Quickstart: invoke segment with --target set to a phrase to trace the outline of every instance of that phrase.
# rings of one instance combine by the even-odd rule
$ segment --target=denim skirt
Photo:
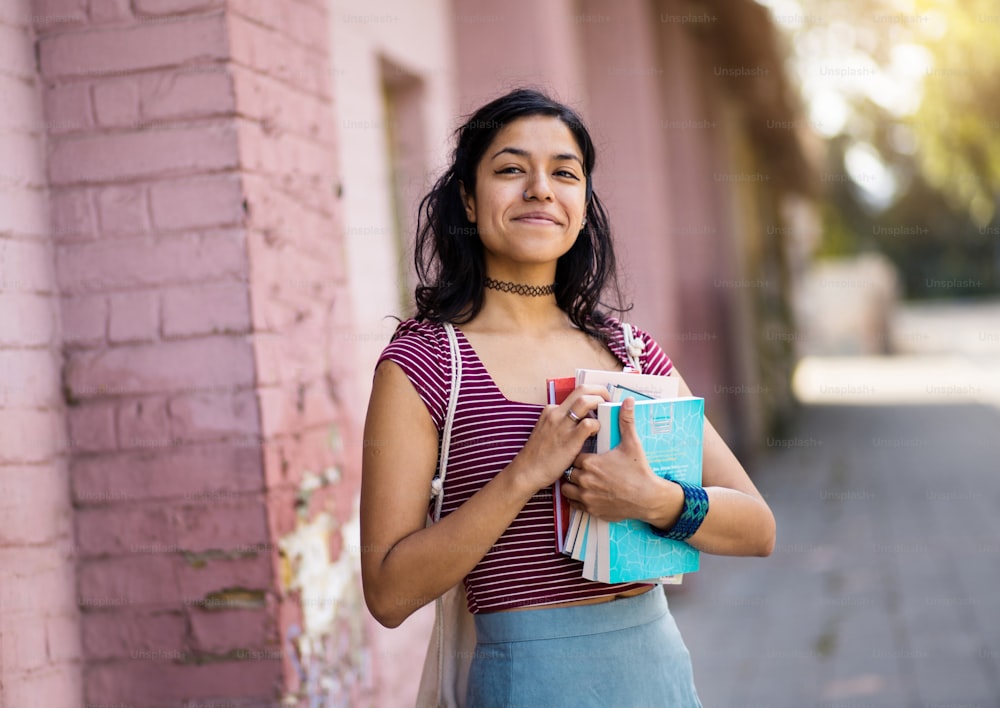
[[[531,707],[557,708],[563,706],[686,708],[701,707],[694,684],[690,656],[668,607],[664,592],[658,587],[639,595],[593,605],[475,614],[477,645],[470,671],[467,699],[468,708]]]

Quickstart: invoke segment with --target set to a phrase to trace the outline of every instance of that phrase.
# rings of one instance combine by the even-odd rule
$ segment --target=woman
[[[622,444],[604,455],[581,454],[582,445],[600,426],[589,414],[609,396],[601,387],[578,387],[561,405],[546,405],[544,380],[585,368],[621,370],[628,360],[620,323],[601,311],[600,296],[618,292],[608,218],[592,186],[595,147],[576,113],[537,91],[518,89],[482,107],[460,128],[453,163],[422,202],[416,245],[416,318],[402,322],[377,365],[366,425],[362,496],[363,578],[367,606],[380,623],[392,627],[463,579],[479,642],[469,680],[468,705],[699,705],[687,651],[661,593],[648,584],[607,585],[582,579],[580,563],[554,550],[550,488],[562,476],[564,494],[574,506],[609,520],[635,517],[667,533],[682,519],[691,525],[684,488],[652,473],[633,430],[634,410],[628,401],[621,412]],[[709,510],[687,542],[706,553],[768,556],[776,530],[771,511],[717,432],[705,423],[703,482]],[[435,471],[452,372],[443,322],[455,323],[463,365],[441,520],[425,529],[429,488]],[[679,376],[665,353],[640,330],[643,372]]]

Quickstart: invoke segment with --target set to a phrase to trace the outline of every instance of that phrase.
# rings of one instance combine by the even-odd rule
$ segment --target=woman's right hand
[[[560,405],[549,405],[544,408],[529,438],[512,463],[536,491],[554,483],[571,464],[579,453],[587,438],[597,433],[600,427],[596,417],[591,417],[600,403],[610,400],[610,394],[604,386],[577,386]]]

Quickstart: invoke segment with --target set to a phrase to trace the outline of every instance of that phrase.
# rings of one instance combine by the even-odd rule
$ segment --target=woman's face
[[[533,116],[516,120],[499,131],[478,164],[474,195],[462,192],[468,220],[476,224],[485,250],[487,273],[495,278],[516,277],[528,267],[546,265],[554,270],[556,260],[571,248],[581,230],[586,208],[586,180],[580,148],[567,126],[557,117]]]

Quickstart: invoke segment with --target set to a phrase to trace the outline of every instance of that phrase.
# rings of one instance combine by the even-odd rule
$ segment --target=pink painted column
[[[0,6],[0,144],[0,300],[0,706],[78,705],[81,693],[81,651],[74,562],[72,511],[66,460],[67,444],[60,383],[61,351],[58,290],[52,266],[53,252],[45,171],[46,128],[42,115],[42,95],[35,65],[31,0],[5,0]]]
[[[232,83],[223,64],[229,52],[222,2],[138,0],[134,2],[49,3],[50,15],[35,15],[50,137],[49,165],[65,343],[64,393],[67,401],[78,556],[78,585],[86,666],[83,699],[86,703],[170,704],[221,697],[273,698],[282,675],[280,661],[240,662],[238,651],[259,652],[278,645],[263,475],[247,287],[246,229],[242,207]]]
[[[351,519],[359,473],[347,460],[359,436],[340,414],[352,402],[352,358],[332,345],[350,325],[339,253],[342,237],[336,215],[336,152],[331,135],[326,7],[322,0],[294,0],[280,4],[250,0],[50,0],[35,18],[51,148],[48,163],[65,343],[64,391],[68,412],[85,672],[83,700],[95,704],[183,705],[225,700],[267,705],[295,696],[342,701],[358,694],[363,638],[346,616],[358,603]],[[345,645],[353,648],[346,659],[335,653]]]
[[[255,383],[260,410],[260,442],[269,533],[279,551],[273,581],[279,600],[277,619],[287,694],[334,705],[355,705],[372,686],[368,669],[371,663],[365,631],[366,612],[360,590],[360,544],[356,514],[360,489],[361,424],[367,401],[361,397],[358,381],[372,372],[358,371],[355,359],[355,336],[345,262],[345,236],[339,199],[342,189],[333,107],[327,0],[300,0],[278,3],[256,0],[230,0],[228,22],[231,51],[231,74],[236,92],[237,134],[244,200]]]

